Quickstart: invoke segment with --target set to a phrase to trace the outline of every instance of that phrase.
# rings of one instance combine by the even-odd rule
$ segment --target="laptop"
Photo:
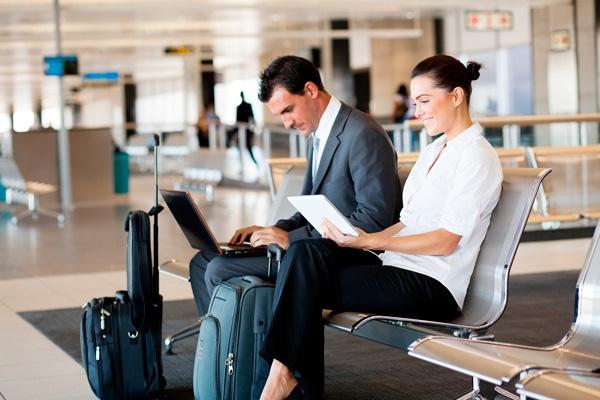
[[[267,256],[266,246],[253,247],[248,244],[237,245],[217,242],[208,224],[191,196],[189,192],[174,190],[160,189],[161,194],[175,219],[185,235],[192,248],[202,251],[229,257],[260,256]]]

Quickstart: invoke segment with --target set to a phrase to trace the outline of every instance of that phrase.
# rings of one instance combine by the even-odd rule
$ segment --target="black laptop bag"
[[[162,323],[162,297],[159,293],[158,280],[158,230],[157,217],[162,208],[157,202],[157,185],[155,172],[155,205],[148,213],[139,210],[129,213],[124,229],[128,232],[127,245],[127,291],[117,291],[114,297],[94,298],[84,306],[80,332],[82,360],[91,388],[95,395],[102,400],[118,400],[153,399],[161,397],[165,382],[162,372],[161,351]],[[150,216],[154,216],[153,238],[154,250],[154,264],[152,260],[151,249]],[[159,137],[155,135],[155,161]]]

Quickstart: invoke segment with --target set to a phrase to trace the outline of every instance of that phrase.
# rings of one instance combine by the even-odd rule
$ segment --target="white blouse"
[[[405,226],[396,236],[404,236],[430,232],[441,228],[462,237],[453,255],[445,256],[411,255],[392,251],[387,251],[380,255],[383,265],[389,265],[413,271],[432,277],[444,285],[451,293],[461,309],[463,305],[470,279],[480,247],[488,228],[491,214],[499,199],[503,177],[501,164],[495,151],[482,135],[482,129],[478,122],[448,142],[444,134],[424,149],[411,171],[403,189],[403,208],[400,214],[400,220]],[[432,168],[432,163],[445,145],[447,145]]]

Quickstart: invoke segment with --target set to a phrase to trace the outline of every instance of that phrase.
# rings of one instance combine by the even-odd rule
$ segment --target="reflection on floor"
[[[82,399],[93,398],[82,368],[44,336],[36,331],[15,313],[23,311],[44,310],[79,306],[92,297],[108,295],[125,286],[124,262],[125,256],[125,236],[123,222],[128,211],[137,208],[148,209],[152,203],[151,178],[142,176],[132,178],[130,195],[111,204],[101,204],[78,209],[70,213],[64,228],[59,228],[53,220],[24,221],[20,226],[9,225],[9,214],[0,208],[0,356],[0,393],[7,399]],[[217,238],[226,240],[238,225],[264,224],[268,213],[269,197],[267,192],[247,189],[217,188],[213,204],[197,196],[198,202]],[[513,269],[514,273],[539,272],[580,268],[586,253],[590,239],[576,239],[559,241],[525,243],[521,245]],[[188,260],[194,254],[169,212],[165,210],[160,217],[160,259]],[[166,301],[191,298],[191,290],[185,282],[161,276],[161,291]],[[161,186],[169,187],[171,180],[161,178]]]

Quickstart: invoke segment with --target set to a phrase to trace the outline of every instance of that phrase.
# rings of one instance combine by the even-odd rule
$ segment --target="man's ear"
[[[317,98],[319,93],[319,88],[313,82],[309,81],[305,84],[304,88],[305,92],[312,98]]]

